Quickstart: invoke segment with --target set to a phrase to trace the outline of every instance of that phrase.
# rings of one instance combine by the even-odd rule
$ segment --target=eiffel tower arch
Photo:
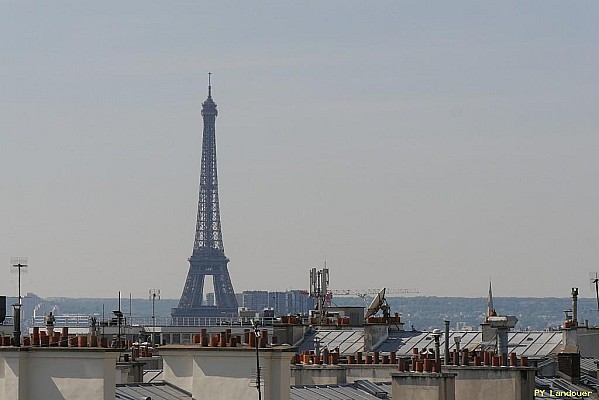
[[[221,227],[219,204],[216,148],[215,121],[218,114],[216,103],[212,100],[210,77],[209,73],[208,97],[202,105],[202,115],[204,123],[203,131],[202,154],[200,178],[200,187],[195,239],[192,255],[189,259],[190,266],[178,307],[171,310],[174,323],[182,322],[181,318],[194,318],[228,316],[236,315],[238,306],[228,270],[229,259],[225,256]],[[215,296],[215,306],[204,305],[204,282],[206,276],[212,276]]]

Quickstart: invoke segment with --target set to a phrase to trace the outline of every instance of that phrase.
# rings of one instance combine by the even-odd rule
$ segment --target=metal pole
[[[597,304],[597,309],[599,315],[599,279],[595,279],[596,294]]]
[[[156,295],[157,294],[153,293],[152,298],[152,322],[153,326],[152,333],[152,347],[155,347],[155,299]]]
[[[436,372],[441,372],[440,352],[440,332],[439,334],[434,336],[435,342],[435,360]]]
[[[444,363],[445,365],[449,365],[449,329],[450,321],[446,320],[444,321],[445,325],[445,332],[444,353]]]
[[[258,392],[258,399],[260,400],[262,399],[261,392],[261,383],[259,353],[259,339],[261,335],[260,331],[259,330],[259,325],[256,321],[256,324],[252,319],[252,324],[254,328],[256,351],[256,385]]]
[[[155,347],[155,329],[156,325],[155,316],[155,302],[156,300],[160,300],[160,289],[150,289],[149,292],[149,297],[152,301],[152,333],[151,337],[152,347]]]
[[[130,317],[129,322],[129,326],[132,327],[132,294],[130,291],[129,300],[129,315]],[[134,338],[133,334],[132,333],[132,343]],[[126,340],[127,338],[127,334],[125,334]]]
[[[257,381],[258,399],[261,400],[261,391],[260,372],[259,352],[259,337],[256,337],[256,353],[257,373]]]
[[[121,348],[121,326],[122,320],[121,301],[121,293],[119,290],[118,295],[119,295],[118,302],[118,307],[119,315],[117,315],[118,325],[118,348]]]

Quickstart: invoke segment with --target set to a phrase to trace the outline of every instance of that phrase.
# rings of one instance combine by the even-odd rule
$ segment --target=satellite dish
[[[382,288],[372,301],[369,307],[368,308],[364,318],[367,319],[371,316],[377,313],[378,311],[384,303],[385,299],[385,292],[386,288]]]

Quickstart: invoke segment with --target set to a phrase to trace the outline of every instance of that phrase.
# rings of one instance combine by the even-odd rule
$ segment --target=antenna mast
[[[327,317],[326,310],[326,297],[328,292],[329,278],[329,270],[326,266],[326,261],[323,270],[318,270],[315,268],[310,269],[310,297],[315,298],[316,300],[316,309],[320,324],[325,322]]]
[[[590,273],[589,273],[591,288],[591,290],[594,288],[596,295],[597,307],[597,311],[599,315],[599,273],[597,272],[592,272]]]
[[[22,306],[21,285],[21,270],[25,268],[26,270],[28,267],[28,259],[25,257],[14,257],[12,258],[11,259],[11,265],[12,267],[17,269],[18,273],[18,304]]]

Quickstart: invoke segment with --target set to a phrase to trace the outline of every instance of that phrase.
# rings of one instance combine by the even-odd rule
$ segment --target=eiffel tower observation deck
[[[184,288],[177,308],[171,310],[174,324],[194,322],[189,319],[211,317],[227,317],[236,316],[238,305],[231,281],[227,265],[229,260],[225,255],[221,227],[219,204],[216,148],[215,121],[218,114],[216,104],[211,97],[211,84],[209,75],[208,96],[202,105],[201,113],[204,121],[201,165],[199,198],[195,238],[192,255],[189,259],[190,266]],[[206,305],[204,299],[204,282],[206,276],[212,276],[215,299],[215,306]]]

